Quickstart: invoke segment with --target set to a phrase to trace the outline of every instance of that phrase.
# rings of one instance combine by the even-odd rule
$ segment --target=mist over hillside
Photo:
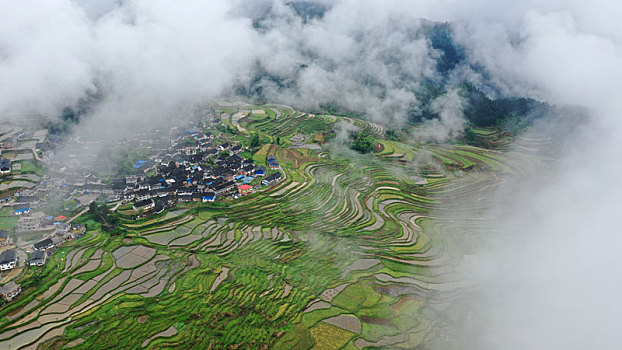
[[[282,103],[310,113],[354,116],[397,130],[405,126],[424,125],[428,130],[406,135],[406,142],[449,142],[472,126],[494,126],[526,138],[545,135],[554,141],[556,159],[511,178],[488,193],[497,206],[481,215],[491,232],[470,241],[468,256],[477,256],[477,264],[465,263],[463,275],[474,287],[457,296],[448,310],[445,336],[457,337],[455,341],[430,341],[430,346],[481,349],[616,349],[622,339],[621,305],[622,269],[617,248],[621,242],[617,221],[621,197],[619,141],[622,137],[622,48],[621,7],[609,0],[537,1],[469,1],[329,0],[307,1],[269,0],[227,0],[173,2],[165,0],[95,0],[17,1],[1,0],[0,9],[0,121],[7,124],[34,115],[46,117],[46,126],[54,133],[105,139],[110,142],[144,128],[153,128],[192,118],[198,106],[222,99],[259,103]],[[460,205],[468,206],[481,198],[471,198]]]
[[[466,118],[478,125],[494,125],[498,120],[515,115],[521,117],[541,105],[529,98],[521,102],[513,98],[530,97],[504,93],[487,78],[486,69],[470,58],[463,44],[457,42],[453,23],[425,20],[424,13],[402,12],[399,6],[381,6],[377,3],[256,1],[216,2],[208,5],[192,1],[175,13],[168,12],[166,2],[118,1],[73,2],[63,1],[34,12],[23,12],[24,6],[7,6],[6,22],[19,25],[5,27],[3,36],[5,59],[3,85],[7,96],[0,108],[7,115],[18,113],[40,113],[48,117],[59,116],[64,108],[81,109],[88,104],[95,119],[120,123],[132,119],[162,117],[193,104],[220,97],[241,97],[257,102],[276,101],[316,111],[352,112],[382,123],[405,123],[439,117],[430,107],[431,103],[450,89],[460,88],[472,111]],[[16,31],[20,24],[34,28],[22,37]],[[39,69],[39,74],[17,74],[17,72],[35,72],[27,67]],[[40,97],[42,91],[48,91],[45,98]]]

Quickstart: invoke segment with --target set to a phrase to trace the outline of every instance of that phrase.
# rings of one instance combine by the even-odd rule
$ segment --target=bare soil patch
[[[177,334],[178,333],[177,329],[172,326],[169,327],[169,328],[164,331],[160,332],[149,338],[144,341],[141,346],[145,347],[153,340],[160,337],[164,337],[166,338],[171,337]]]
[[[352,315],[340,315],[323,320],[323,322],[327,323],[332,325],[349,331],[358,334],[361,332],[361,322],[356,316]]]
[[[393,326],[393,322],[389,319],[372,316],[368,316],[364,315],[359,317],[361,322],[370,324],[386,326]]]

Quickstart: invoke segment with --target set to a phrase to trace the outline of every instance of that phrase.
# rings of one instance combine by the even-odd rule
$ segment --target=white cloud
[[[283,89],[265,82],[268,97],[310,108],[320,102],[337,101],[347,107],[367,112],[374,120],[395,123],[404,122],[407,110],[418,101],[412,92],[424,79],[436,80],[434,50],[416,33],[421,24],[418,18],[456,22],[460,40],[474,61],[485,68],[488,76],[503,92],[536,97],[555,103],[587,106],[595,118],[570,138],[557,168],[517,180],[513,187],[524,188],[502,204],[515,210],[495,212],[491,221],[509,227],[518,222],[520,230],[504,229],[501,249],[482,255],[482,273],[496,278],[490,288],[472,300],[483,316],[473,325],[473,341],[495,349],[613,349],[620,341],[620,262],[616,248],[621,244],[617,220],[622,194],[617,176],[622,173],[618,146],[622,135],[622,86],[622,7],[610,0],[496,1],[484,0],[452,1],[324,1],[330,9],[323,19],[312,19],[305,25],[284,1],[163,1],[0,1],[0,113],[3,119],[23,113],[56,114],[59,109],[97,91],[104,97],[82,129],[111,135],[130,131],[143,123],[178,115],[179,109],[231,92],[237,82],[246,86],[257,63],[292,87]],[[435,103],[441,118],[433,127],[441,139],[462,128],[460,100],[450,92]],[[465,68],[460,76],[482,78]],[[266,15],[259,30],[252,25]]]

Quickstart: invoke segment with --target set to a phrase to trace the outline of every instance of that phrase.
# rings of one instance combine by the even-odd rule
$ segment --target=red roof
[[[58,217],[59,220],[63,220],[67,218],[66,216],[61,215],[59,216]]]
[[[247,184],[244,185],[238,187],[240,188],[238,189],[243,190],[248,190],[252,188],[253,187]]]

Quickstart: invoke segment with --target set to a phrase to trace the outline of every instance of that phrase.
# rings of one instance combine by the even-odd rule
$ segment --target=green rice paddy
[[[476,233],[475,226],[452,227],[451,216],[468,216],[488,206],[487,201],[465,204],[454,200],[482,193],[502,174],[516,173],[533,162],[533,155],[519,151],[501,152],[469,146],[432,144],[414,145],[382,140],[385,149],[378,154],[353,157],[331,156],[331,149],[298,151],[302,160],[298,167],[285,167],[286,179],[278,185],[235,201],[223,200],[208,204],[188,203],[154,217],[132,222],[131,216],[120,215],[125,235],[111,236],[103,232],[87,217],[79,218],[90,227],[85,237],[63,245],[43,268],[29,268],[21,281],[24,290],[20,296],[0,310],[0,347],[10,349],[35,345],[45,348],[106,349],[174,348],[189,349],[313,349],[413,348],[424,345],[435,334],[439,320],[438,306],[462,284],[452,267],[462,256],[454,253],[455,236]],[[328,130],[332,124],[330,117],[317,117],[279,107],[282,116],[275,122],[273,112],[242,119],[239,124],[250,131],[283,138],[300,133],[307,135]],[[359,120],[351,121],[380,137],[383,127]],[[265,158],[270,146],[265,145],[254,156],[259,160]],[[417,186],[413,176],[428,180]],[[425,160],[415,163],[419,154],[426,154]],[[277,156],[282,156],[284,148],[277,147]],[[397,161],[395,155],[403,156],[405,161]]]

